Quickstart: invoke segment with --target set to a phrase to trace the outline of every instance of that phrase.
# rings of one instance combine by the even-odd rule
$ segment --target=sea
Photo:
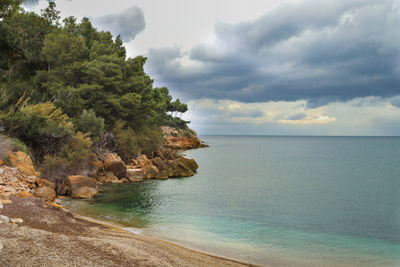
[[[202,140],[211,147],[182,152],[188,157],[194,158],[200,167],[193,177],[162,180],[149,180],[139,183],[111,185],[102,186],[98,195],[91,200],[74,200],[65,202],[68,208],[83,215],[116,223],[135,233],[158,237],[199,251],[255,264],[273,266],[400,266],[400,137],[247,136],[201,136]]]

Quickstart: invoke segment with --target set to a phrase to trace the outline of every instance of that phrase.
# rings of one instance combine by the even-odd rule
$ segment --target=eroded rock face
[[[42,187],[38,188],[35,192],[35,196],[41,198],[43,198],[45,201],[52,202],[54,201],[56,197],[56,193],[54,189],[46,186],[47,187]]]
[[[18,169],[23,173],[28,176],[35,176],[35,171],[32,160],[31,159],[29,155],[24,152],[20,151],[14,152],[9,151],[8,154],[10,161],[12,166],[17,168]]]
[[[69,188],[71,192],[71,197],[76,198],[91,198],[98,193],[98,189],[96,181],[96,179],[86,176],[80,175],[76,175],[74,176],[69,176],[67,179],[67,185]]]

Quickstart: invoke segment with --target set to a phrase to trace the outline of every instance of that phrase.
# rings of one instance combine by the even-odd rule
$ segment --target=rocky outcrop
[[[198,167],[196,163],[193,159],[188,159],[184,158],[181,154],[172,149],[168,148],[163,148],[153,153],[149,158],[144,155],[139,156],[137,159],[132,161],[133,164],[127,165],[127,178],[132,182],[138,182],[142,181],[146,179],[166,179],[170,177],[186,177],[194,175]]]
[[[204,144],[197,136],[193,130],[187,129],[182,129],[178,130],[174,128],[166,126],[161,126],[161,130],[164,136],[164,147],[173,149],[178,150],[185,150],[206,147],[209,145]]]
[[[179,159],[173,160],[170,162],[173,172],[172,176],[175,177],[186,177],[193,176],[198,168],[198,166],[194,159],[181,158],[177,158]]]
[[[76,198],[90,198],[97,194],[98,193],[98,189],[96,179],[86,176],[80,175],[76,175],[74,176],[69,176],[67,179],[67,185],[69,188],[71,192],[71,197]]]

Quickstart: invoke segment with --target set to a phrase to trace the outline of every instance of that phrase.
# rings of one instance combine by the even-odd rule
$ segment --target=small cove
[[[297,137],[249,136],[205,136],[204,140],[211,147],[183,152],[188,156],[195,159],[200,166],[197,174],[191,178],[169,179],[164,181],[150,180],[141,183],[120,185],[104,185],[95,199],[67,201],[66,206],[73,211],[92,217],[139,229],[143,234],[155,236],[210,253],[249,262],[282,266],[310,265],[375,266],[395,266],[400,264],[400,164],[400,138],[394,137]]]

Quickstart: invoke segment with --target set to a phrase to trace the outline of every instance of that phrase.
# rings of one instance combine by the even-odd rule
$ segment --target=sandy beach
[[[4,205],[0,213],[11,218],[21,218],[25,221],[20,225],[8,223],[0,223],[0,266],[251,266],[251,265],[195,251],[155,238],[133,234],[118,227],[82,219],[75,216],[68,212],[49,206],[36,198],[25,198],[11,197],[12,203]]]

